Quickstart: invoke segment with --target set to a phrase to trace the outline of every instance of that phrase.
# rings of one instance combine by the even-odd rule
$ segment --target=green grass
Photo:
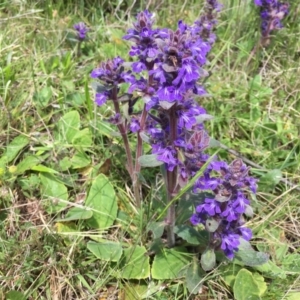
[[[164,196],[161,191],[162,179],[151,169],[143,169],[142,176],[145,204],[140,210],[135,207],[130,189],[130,178],[125,167],[125,154],[121,141],[103,120],[111,114],[108,107],[95,108],[89,74],[101,61],[119,55],[127,57],[128,45],[121,39],[125,29],[129,27],[135,14],[145,7],[142,1],[131,2],[127,1],[75,1],[47,0],[43,1],[5,1],[0,4],[0,237],[0,299],[21,299],[21,293],[27,299],[233,299],[233,290],[229,283],[223,264],[214,270],[203,275],[203,286],[199,295],[190,295],[184,280],[126,279],[126,264],[119,261],[111,262],[98,259],[86,246],[92,241],[121,242],[124,247],[136,249],[145,246],[148,252],[143,257],[153,259],[150,252],[161,245],[151,244],[148,227],[165,209]],[[252,174],[260,179],[258,195],[253,201],[254,217],[247,223],[254,232],[253,244],[258,250],[269,252],[273,266],[273,270],[266,270],[262,267],[248,268],[252,273],[259,272],[268,287],[261,299],[298,299],[300,284],[299,232],[300,228],[299,200],[300,176],[300,83],[299,78],[300,28],[298,17],[300,5],[293,1],[283,30],[276,32],[269,47],[258,52],[249,60],[250,53],[259,38],[259,16],[250,1],[223,0],[224,5],[217,29],[218,40],[209,58],[210,62],[207,68],[211,73],[205,84],[212,97],[201,100],[208,113],[216,117],[206,125],[211,136],[252,162]],[[65,218],[70,208],[82,206],[87,197],[94,178],[101,173],[107,176],[116,193],[119,213],[116,220],[110,228],[102,231],[92,230],[83,219],[67,222],[56,220]],[[166,1],[151,1],[150,9],[157,12],[157,25],[175,27],[179,17],[192,23],[203,6],[197,1],[187,1],[184,5]],[[82,19],[90,28],[90,40],[83,44],[80,57],[76,56],[76,44],[72,39],[72,25]],[[77,111],[80,119],[72,118],[72,128],[76,126],[77,140],[66,125],[68,113]],[[232,152],[222,149],[219,154],[226,160],[234,159]]]

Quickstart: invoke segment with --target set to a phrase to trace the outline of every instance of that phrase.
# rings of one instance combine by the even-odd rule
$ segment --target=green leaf
[[[197,294],[199,293],[202,286],[201,281],[205,276],[206,275],[200,267],[198,260],[193,260],[192,264],[188,267],[186,277],[186,284],[188,289],[191,294]]]
[[[243,267],[233,263],[234,264],[228,264],[220,266],[219,270],[222,277],[225,283],[233,289],[234,284],[236,277],[236,276]]]
[[[80,126],[80,117],[78,112],[76,111],[70,111],[63,116],[58,123],[58,128],[61,140],[66,141],[70,144],[71,144],[73,139],[79,130]]]
[[[40,106],[44,107],[47,106],[52,97],[52,91],[51,87],[45,86],[47,87],[41,88],[43,89],[36,93],[35,93],[33,97],[34,102],[35,102]]]
[[[34,166],[30,169],[34,171],[49,173],[52,174],[56,174],[60,173],[55,170],[51,168],[47,167],[43,165],[37,165],[35,166]]]
[[[269,191],[273,189],[280,181],[282,178],[282,174],[281,170],[277,169],[273,169],[275,170],[271,170],[260,178],[259,183],[260,190],[261,189],[265,191]]]
[[[180,237],[188,242],[189,244],[194,245],[207,245],[208,241],[208,236],[207,232],[203,230],[203,231],[198,232],[195,228],[188,225],[178,225],[174,227],[174,232]]]
[[[300,292],[290,292],[286,295],[285,299],[288,300],[299,300],[300,298]]]
[[[267,290],[267,285],[265,281],[264,282],[264,277],[258,273],[256,272],[252,274],[254,279],[256,282],[258,286],[259,290],[259,296],[262,296]]]
[[[122,245],[119,243],[108,241],[99,243],[91,241],[90,240],[87,244],[87,248],[98,258],[105,261],[111,261],[118,262],[121,257],[123,251],[122,249]]]
[[[144,155],[139,157],[138,160],[139,164],[143,167],[156,167],[161,165],[165,163],[162,161],[157,160],[157,154],[151,154],[149,155]]]
[[[116,218],[117,214],[117,201],[114,189],[106,176],[100,173],[95,179],[92,184],[85,203],[86,206],[92,208],[93,212],[93,217],[86,222],[93,228],[102,229],[107,228],[113,224]]]
[[[147,251],[145,247],[139,246],[133,246],[124,250],[122,258],[120,264],[121,273],[121,277],[127,279],[141,279],[148,278],[150,275],[150,269],[149,256],[147,255]]]
[[[72,157],[71,162],[72,168],[76,169],[81,168],[83,168],[91,164],[91,161],[89,156],[84,152],[78,152]]]
[[[234,290],[234,296],[236,300],[257,300],[261,299],[259,295],[260,295],[260,291],[258,285],[253,276],[251,272],[245,269],[241,269],[237,275],[236,278],[234,285],[233,292]]]
[[[25,137],[27,136],[20,135],[16,137],[7,145],[6,150],[0,159],[0,167],[3,167],[8,163],[15,159],[18,154],[24,147],[28,145],[29,141],[29,138]]]
[[[82,220],[91,218],[93,216],[93,212],[90,210],[85,209],[87,208],[73,207],[67,212],[65,218],[61,219],[56,219],[57,222],[67,222],[77,220]]]
[[[240,259],[245,265],[250,266],[256,266],[261,265],[265,263],[269,260],[269,256],[267,253],[255,251],[252,247],[250,243],[242,238],[240,238],[239,252],[238,250],[236,253],[236,257]]]
[[[287,272],[276,265],[273,261],[269,260],[269,261],[262,265],[256,266],[255,265],[254,269],[262,273],[267,275],[268,277],[275,278],[286,279],[287,275]]]
[[[101,135],[103,135],[109,137],[116,136],[115,131],[112,127],[112,125],[104,121],[100,120],[98,120],[97,123],[98,134]]]
[[[50,199],[49,204],[50,205],[46,207],[47,212],[50,213],[54,213],[59,211],[67,206],[68,194],[68,192],[66,186],[57,180],[53,175],[46,173],[40,173],[41,185],[42,183],[41,189],[41,193],[43,197],[47,197]],[[64,200],[63,202],[59,200]]]
[[[152,268],[152,277],[155,279],[173,279],[180,278],[184,276],[183,272],[185,271],[187,266],[192,259],[187,255],[185,248],[173,248],[171,249],[164,249],[154,257]]]
[[[39,163],[40,163],[41,159],[39,157],[32,155],[25,157],[17,166],[17,170],[15,174],[22,174],[26,171],[31,169],[31,168],[35,166]]]
[[[147,227],[148,231],[151,231],[153,235],[154,239],[160,238],[163,234],[165,226],[165,222],[150,222]]]
[[[216,263],[216,255],[213,249],[207,249],[201,256],[201,265],[204,271],[209,271],[213,269],[215,267]]]
[[[92,135],[89,129],[87,128],[84,129],[79,131],[75,134],[75,135],[72,141],[72,144],[75,146],[79,146],[84,148],[89,147],[91,147],[92,143]]]
[[[24,294],[18,291],[12,291],[14,290],[10,291],[7,293],[6,294],[6,298],[4,299],[9,300],[25,300],[26,298]]]

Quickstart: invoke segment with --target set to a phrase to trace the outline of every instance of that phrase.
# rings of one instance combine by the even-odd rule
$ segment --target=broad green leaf
[[[99,243],[91,241],[90,240],[87,244],[87,248],[98,258],[105,261],[111,261],[118,262],[121,257],[123,249],[122,250],[122,245],[119,243],[108,241]]]
[[[284,270],[277,266],[273,261],[270,260],[265,263],[265,264],[253,267],[256,270],[266,275],[271,278],[275,278],[286,279],[287,275],[287,271]]]
[[[228,264],[220,266],[219,270],[222,277],[226,284],[232,288],[233,289],[234,284],[236,276],[238,273],[243,267],[239,265],[232,263],[234,264]]]
[[[173,248],[171,249],[165,249],[156,255],[155,255],[152,267],[152,277],[155,279],[174,279],[179,278],[184,276],[183,272],[185,271],[187,266],[192,259],[187,255],[185,248]]]
[[[206,246],[208,242],[208,233],[205,231],[204,230],[199,232],[195,228],[188,225],[178,225],[174,227],[174,232],[180,237],[185,240],[190,244],[195,245],[201,245]]]
[[[131,282],[127,282],[126,285],[122,291],[121,290],[121,295],[125,296],[121,299],[131,300],[135,300],[140,299],[138,300],[147,299],[156,299],[150,296],[154,294],[161,290],[161,285],[154,282],[155,281],[151,281],[147,284],[142,282],[137,283]]]
[[[257,300],[261,299],[259,295],[260,295],[260,291],[258,285],[253,276],[251,272],[245,269],[241,269],[237,275],[236,278],[234,285],[233,292],[234,290],[234,296],[236,300]]]
[[[14,290],[10,291],[7,293],[6,294],[6,298],[4,299],[9,300],[25,300],[26,298],[24,294],[18,291],[12,291]]]
[[[75,223],[73,222],[58,222],[54,224],[58,233],[68,233],[72,234],[73,233],[78,232],[78,229]]]
[[[267,253],[255,251],[252,247],[250,243],[242,238],[240,238],[239,252],[238,250],[236,253],[236,257],[240,259],[245,265],[250,266],[256,266],[261,265],[265,263],[269,260],[269,256]]]
[[[92,211],[85,208],[76,207],[72,207],[67,213],[64,219],[56,219],[57,222],[67,222],[77,220],[82,220],[91,218],[93,216],[93,212]]]
[[[116,136],[115,131],[112,127],[112,125],[107,122],[100,120],[98,120],[97,123],[98,134],[101,135],[109,137]]]
[[[7,163],[11,162],[25,146],[27,146],[29,142],[29,138],[25,136],[21,135],[20,135],[16,137],[7,145],[6,150],[3,154],[0,159],[0,167],[4,167]]]
[[[267,290],[267,285],[265,281],[264,282],[264,277],[258,273],[256,272],[252,274],[254,279],[258,286],[259,290],[259,296],[262,296]]]
[[[37,165],[35,166],[34,166],[30,169],[34,171],[49,173],[52,174],[56,174],[60,173],[55,170],[51,168],[47,167],[43,165]]]
[[[286,295],[285,300],[299,300],[300,298],[300,292],[290,292]]]
[[[143,167],[156,167],[161,165],[165,163],[164,162],[157,159],[157,154],[152,154],[148,155],[144,155],[139,157],[138,160],[139,164]]]
[[[147,251],[145,247],[139,246],[131,246],[123,251],[123,255],[120,262],[121,278],[130,279],[141,279],[148,278],[150,275],[150,269],[149,256],[147,255]]]
[[[37,156],[31,155],[26,157],[17,165],[17,169],[16,174],[22,174],[26,171],[31,169],[31,168],[35,166],[41,162],[41,159]]]
[[[69,169],[72,165],[72,163],[69,157],[65,157],[59,161],[60,172],[61,171],[65,171]]]
[[[33,97],[34,102],[35,102],[39,105],[43,107],[47,106],[52,97],[52,88],[47,86],[43,88],[39,91],[40,92],[35,93]]]
[[[86,167],[91,164],[91,160],[89,156],[84,152],[79,151],[81,152],[76,152],[74,156],[71,158],[71,162],[72,168],[77,169]]]
[[[213,269],[215,267],[216,263],[216,255],[213,249],[207,249],[201,256],[201,265],[204,271],[209,271]]]
[[[68,192],[66,186],[57,180],[52,174],[44,173],[40,173],[40,177],[42,185],[41,188],[41,193],[42,197],[46,197],[50,199],[46,208],[46,209],[48,213],[54,213],[59,211],[67,206],[66,200],[67,202],[68,198]],[[64,200],[65,201],[60,201],[60,200]]]
[[[79,131],[80,125],[80,117],[78,112],[76,111],[71,111],[67,113],[59,120],[58,124],[58,128],[60,136],[60,139],[67,142],[71,144],[73,139],[78,131]]]
[[[188,267],[186,275],[186,284],[188,289],[191,294],[197,294],[199,293],[202,286],[201,281],[205,276],[206,275],[200,267],[200,262],[199,264],[198,260],[193,260],[192,264]]]
[[[86,221],[92,227],[98,229],[103,229],[108,227],[112,225],[116,219],[117,213],[117,201],[114,189],[106,176],[100,173],[94,180],[92,184],[86,200],[85,205],[93,210],[93,217]]]
[[[89,129],[87,128],[84,129],[79,131],[75,134],[75,135],[72,141],[72,144],[75,146],[79,146],[84,148],[85,147],[91,147],[92,143],[92,135]]]
[[[160,238],[162,235],[164,231],[165,226],[165,222],[150,222],[147,227],[147,230],[152,232],[154,239]]]
[[[277,169],[273,169],[275,170],[271,170],[260,178],[259,182],[259,186],[262,190],[267,191],[271,190],[279,183],[282,178],[282,174],[281,170]]]

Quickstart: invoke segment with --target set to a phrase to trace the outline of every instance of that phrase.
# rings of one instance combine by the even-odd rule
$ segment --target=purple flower
[[[131,119],[129,127],[130,129],[133,133],[137,132],[140,128],[140,124],[139,120],[135,117],[131,117],[133,118]]]
[[[168,146],[168,147],[160,149],[157,153],[157,159],[166,163],[167,167],[167,168],[169,171],[173,171],[174,169],[178,164],[177,155],[176,150],[175,150]]]
[[[82,22],[80,22],[78,23],[73,26],[76,31],[77,31],[77,37],[79,41],[82,41],[86,39],[86,35],[89,30],[86,25]]]
[[[221,248],[229,259],[233,259],[234,255],[234,251],[238,251],[238,247],[240,243],[239,238],[241,237],[237,234],[228,232],[229,233],[225,233],[221,234],[221,240],[222,240],[221,244]]]
[[[262,18],[261,27],[263,37],[267,38],[273,30],[279,29],[283,27],[281,20],[288,14],[289,10],[289,4],[287,3],[281,2],[277,0],[254,0],[254,4],[260,7],[261,13],[260,11],[261,20]]]
[[[108,97],[108,93],[96,93],[95,98],[95,103],[99,106],[101,106],[107,101]]]

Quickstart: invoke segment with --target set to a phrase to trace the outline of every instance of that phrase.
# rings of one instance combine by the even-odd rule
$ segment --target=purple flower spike
[[[281,21],[289,12],[289,4],[287,3],[281,2],[277,0],[254,0],[255,5],[260,7],[262,23],[261,24],[262,36],[266,39],[268,38],[271,32],[275,30],[280,29],[283,27]]]
[[[89,30],[87,27],[83,22],[80,22],[76,24],[72,27],[77,31],[77,37],[79,41],[82,41],[86,39],[86,35]]]

